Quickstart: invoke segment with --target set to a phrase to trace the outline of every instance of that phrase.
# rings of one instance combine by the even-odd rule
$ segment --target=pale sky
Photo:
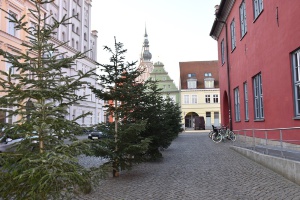
[[[220,4],[221,0],[92,0],[91,28],[98,31],[98,50],[97,61],[102,64],[109,64],[109,56],[103,49],[104,45],[114,48],[114,35],[118,41],[124,44],[124,49],[128,49],[125,55],[127,61],[139,61],[144,39],[145,25],[147,30],[149,43],[149,50],[152,55],[152,63],[159,61],[164,64],[165,69],[178,87],[179,83],[179,62],[190,61],[205,61],[218,59],[217,50],[217,42],[209,36],[210,31],[214,20],[214,6]]]

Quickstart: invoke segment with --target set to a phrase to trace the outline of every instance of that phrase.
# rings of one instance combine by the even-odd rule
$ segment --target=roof
[[[217,59],[212,61],[197,61],[183,62],[179,62],[180,72],[180,88],[183,89],[187,89],[187,84],[188,74],[196,74],[195,78],[197,79],[197,89],[204,89],[204,83],[205,73],[210,73],[213,75],[210,77],[214,78],[215,82],[215,88],[219,88],[219,74],[218,63]]]

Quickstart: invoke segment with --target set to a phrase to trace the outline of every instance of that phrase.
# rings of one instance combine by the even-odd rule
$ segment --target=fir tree
[[[145,129],[146,121],[141,118],[134,121],[130,119],[130,113],[136,109],[135,102],[139,100],[139,96],[144,92],[144,88],[143,84],[136,82],[136,78],[143,72],[138,70],[136,66],[135,67],[136,62],[126,63],[124,55],[127,50],[123,48],[123,43],[117,43],[115,38],[115,45],[114,50],[106,46],[103,49],[112,54],[110,60],[110,64],[100,64],[100,69],[102,73],[98,76],[103,89],[99,90],[91,86],[91,88],[97,97],[106,101],[113,101],[107,107],[107,113],[114,118],[114,123],[110,124],[113,126],[108,129],[112,136],[102,141],[95,143],[93,147],[96,155],[108,158],[113,167],[113,176],[115,177],[119,175],[119,170],[129,169],[133,163],[141,162],[141,158],[140,155],[147,150],[149,142],[149,138],[141,138],[140,133]]]
[[[44,15],[41,8],[42,4],[53,2],[55,0],[30,0],[36,7],[28,10],[37,23],[35,27],[29,27],[28,23],[23,21],[25,16],[18,20],[15,16],[1,9],[9,15],[10,22],[16,24],[16,29],[25,32],[29,38],[21,44],[27,49],[26,53],[21,51],[14,55],[0,49],[0,55],[4,62],[11,63],[11,67],[8,72],[1,70],[0,83],[0,108],[14,108],[9,111],[2,109],[0,110],[8,113],[7,117],[14,117],[18,120],[11,124],[0,124],[6,137],[24,139],[9,152],[1,152],[0,189],[0,196],[4,199],[53,199],[64,198],[73,193],[75,188],[81,188],[91,184],[91,172],[78,164],[76,156],[87,150],[89,146],[78,141],[68,145],[63,144],[63,139],[75,140],[74,134],[81,130],[76,121],[80,116],[70,121],[64,117],[68,114],[68,107],[86,98],[83,96],[78,96],[75,92],[84,86],[90,84],[85,80],[95,74],[93,70],[85,73],[79,70],[77,74],[72,76],[67,75],[66,71],[71,69],[77,59],[85,58],[85,52],[79,52],[70,57],[65,57],[65,52],[59,52],[59,47],[67,43],[54,44],[51,40],[60,25],[68,25],[69,19],[65,16],[59,21],[53,18],[53,24],[47,24],[46,19],[53,16]]]

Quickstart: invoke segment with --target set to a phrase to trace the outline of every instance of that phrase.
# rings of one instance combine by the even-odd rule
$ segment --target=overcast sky
[[[98,50],[97,61],[102,64],[109,64],[109,57],[103,48],[106,45],[113,48],[114,36],[116,36],[117,42],[123,43],[127,53],[125,54],[126,60],[130,62],[139,60],[142,48],[146,26],[150,46],[149,49],[152,55],[152,61],[155,62],[159,61],[163,63],[166,70],[177,86],[179,85],[179,62],[190,61],[205,61],[218,59],[217,50],[217,42],[209,36],[210,31],[214,20],[214,6],[220,4],[220,0],[92,0],[92,17],[91,22],[92,30],[98,30]]]

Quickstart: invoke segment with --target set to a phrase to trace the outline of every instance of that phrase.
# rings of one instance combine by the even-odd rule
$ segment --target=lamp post
[[[28,102],[27,100],[25,107],[27,116],[26,114],[26,119],[28,122],[31,118],[31,112],[34,108],[34,105],[30,98],[29,97]]]

